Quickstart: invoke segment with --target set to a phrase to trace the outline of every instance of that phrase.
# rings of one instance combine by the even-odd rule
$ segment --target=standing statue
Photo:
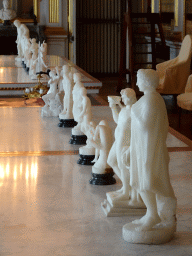
[[[63,105],[63,112],[62,110],[61,115],[65,115],[67,110],[68,103],[68,99],[69,95],[64,95],[67,93],[67,88],[66,84],[68,80],[67,79],[69,75],[70,71],[70,69],[68,65],[64,65],[62,69],[63,78],[62,83],[62,87],[64,92]],[[65,92],[66,89],[66,93]]]
[[[92,140],[90,138],[89,143],[95,148],[97,152],[96,154],[95,163],[92,168],[92,179],[90,180],[90,184],[97,185],[110,185],[115,183],[116,181],[113,177],[114,174],[112,170],[108,164],[107,165],[107,160],[109,152],[111,148],[113,140],[113,136],[112,131],[108,124],[106,120],[102,120],[97,127],[96,127],[94,136]]]
[[[137,243],[163,243],[169,241],[173,236],[176,226],[175,216],[176,212],[176,199],[170,182],[168,164],[169,166],[169,157],[166,142],[168,131],[168,121],[166,107],[163,98],[155,91],[159,84],[159,77],[155,70],[145,69],[147,70],[142,69],[137,72],[137,84],[141,92],[144,92],[144,96],[132,106],[131,115],[131,137],[130,150],[125,153],[130,160],[130,186],[135,189],[140,193],[141,197],[147,208],[147,211],[144,217],[127,224],[123,228],[123,236],[126,241]]]
[[[50,76],[50,80],[48,82],[49,86],[50,84],[50,88],[48,91],[46,95],[42,96],[43,101],[45,102],[45,106],[42,109],[42,116],[58,116],[61,111],[62,106],[61,105],[60,99],[58,93],[57,84],[58,86],[59,77],[56,73],[56,71],[54,70],[52,71],[50,71],[49,76]]]
[[[37,72],[43,71],[41,72],[47,72],[47,70],[48,66],[46,65],[47,49],[47,45],[44,40],[42,44],[39,43],[38,50],[38,68]]]
[[[73,107],[73,98],[72,93],[74,84],[73,79],[73,74],[72,69],[70,72],[70,68],[69,65],[64,65],[63,70],[63,80],[64,98],[64,106],[63,111],[59,114],[59,118],[60,122],[58,125],[60,127],[73,127],[77,124],[76,123],[74,120],[72,111]]]
[[[36,43],[36,39],[34,37],[32,40],[31,38],[31,43],[30,52],[32,55],[32,57],[30,61],[29,70],[29,75],[31,79],[37,79],[36,71],[36,67],[38,62],[38,43]]]
[[[10,0],[3,0],[3,9],[0,10],[0,19],[4,20],[4,24],[6,25],[10,25],[10,22],[7,22],[15,18],[16,16],[16,12],[14,10],[10,9]]]
[[[25,41],[24,54],[24,62],[27,68],[31,67],[30,66],[30,61],[32,57],[32,54],[30,50],[31,46],[31,42],[30,38],[25,37]]]
[[[17,55],[16,60],[21,60],[22,56],[23,58],[22,47],[21,43],[22,35],[22,29],[21,24],[19,20],[16,20],[12,23],[16,26],[17,30],[17,38],[16,42],[17,46],[18,57]]]
[[[136,95],[133,89],[128,88],[121,91],[121,97],[123,102],[126,106],[122,106],[120,102],[120,97],[117,103],[109,97],[109,105],[112,111],[114,121],[116,122],[117,126],[115,130],[115,141],[110,151],[109,156],[107,162],[113,169],[116,174],[122,182],[122,188],[118,191],[107,193],[112,196],[113,200],[123,201],[127,200],[129,205],[135,206],[139,206],[143,205],[139,195],[134,189],[131,189],[129,184],[130,182],[129,171],[125,165],[122,160],[122,154],[125,149],[129,148],[130,144],[131,134],[131,109],[132,105],[136,102]],[[120,108],[120,112],[118,111],[117,104]]]
[[[73,107],[72,111],[74,119],[77,123],[77,125],[73,128],[72,129],[72,133],[71,137],[72,137],[69,143],[72,144],[81,145],[86,143],[87,138],[81,129],[81,123],[77,121],[80,119],[78,119],[80,115],[83,110],[82,99],[81,90],[79,89],[84,88],[84,87],[83,83],[80,82],[81,78],[81,75],[78,73],[74,73],[73,75],[74,85],[72,93],[73,99]]]

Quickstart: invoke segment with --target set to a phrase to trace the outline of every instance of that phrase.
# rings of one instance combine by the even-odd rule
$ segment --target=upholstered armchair
[[[187,81],[187,84],[185,88],[185,93],[183,93],[177,96],[177,103],[180,108],[187,110],[192,110],[192,75],[190,75]]]
[[[176,58],[173,59],[156,65],[156,69],[159,75],[160,79],[159,85],[157,89],[158,92],[164,94],[180,94],[184,92],[188,77],[189,77],[190,73],[191,56],[192,50],[192,39],[190,35],[186,35],[182,43],[181,48],[179,54]]]

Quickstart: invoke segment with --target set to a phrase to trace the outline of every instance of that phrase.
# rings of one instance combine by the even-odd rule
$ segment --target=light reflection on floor
[[[120,256],[135,255],[140,256],[144,255],[148,256],[161,255],[178,256],[182,255],[191,256],[192,240],[192,217],[191,213],[192,205],[192,188],[191,184],[192,162],[192,153],[189,147],[171,134],[167,142],[173,147],[185,147],[188,151],[170,153],[170,178],[178,201],[177,216],[177,231],[173,240],[168,244],[156,246],[148,246],[127,244],[122,238],[122,226],[133,220],[136,216],[107,218],[101,209],[100,205],[106,197],[106,192],[121,188],[121,181],[116,176],[117,184],[110,186],[93,186],[88,183],[91,176],[91,166],[80,166],[76,164],[79,157],[77,153],[78,146],[73,147],[68,144],[71,132],[70,128],[66,131],[57,127],[58,120],[54,118],[48,119],[42,119],[38,110],[34,108],[10,109],[0,109],[1,121],[9,125],[8,127],[2,122],[2,131],[0,159],[0,255],[39,256],[53,256],[57,255],[70,256],[101,255],[110,256],[122,255]],[[95,120],[99,120],[99,114],[103,119],[107,112],[107,120],[111,123],[108,109],[95,107],[93,111]],[[38,147],[33,145],[35,134],[38,134]],[[9,131],[15,131],[16,137],[11,137]],[[14,141],[14,151],[11,151],[12,147],[11,141]],[[21,138],[25,132],[25,141]],[[34,119],[38,124],[37,128],[34,123]]]

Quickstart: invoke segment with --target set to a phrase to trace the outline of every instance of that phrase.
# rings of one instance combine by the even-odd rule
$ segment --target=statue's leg
[[[115,173],[119,178],[121,181],[121,172],[118,167],[117,161],[116,150],[116,142],[114,142],[108,156],[107,162],[109,166],[113,169]]]
[[[144,191],[146,192],[141,192],[140,194],[147,208],[147,211],[145,215],[140,219],[133,221],[132,223],[141,225],[136,229],[139,231],[145,230],[149,230],[155,225],[162,221],[161,220],[158,214],[157,208],[156,195],[155,193],[148,191]]]

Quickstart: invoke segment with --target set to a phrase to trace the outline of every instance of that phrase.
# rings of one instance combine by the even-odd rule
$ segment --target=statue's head
[[[6,9],[10,8],[10,1],[8,0],[3,0],[3,5],[4,9]]]
[[[65,65],[64,64],[63,69],[64,74],[66,74],[70,72],[70,68],[69,65]]]
[[[130,105],[134,104],[137,100],[136,98],[136,94],[134,90],[130,88],[126,88],[126,89],[121,90],[120,94],[121,94],[122,99],[126,106],[129,102],[129,106]]]
[[[34,43],[32,44],[36,43],[36,39],[34,38],[32,38],[31,41],[31,43]]]
[[[49,72],[49,76],[52,77],[56,76],[56,71],[55,70],[52,70]]]
[[[137,76],[137,84],[140,89],[143,89],[143,85],[146,89],[156,89],[158,87],[159,83],[159,78],[158,74],[155,70],[151,69],[140,69],[139,71],[138,69]]]
[[[16,27],[20,27],[21,25],[21,24],[19,20],[15,20],[13,23]]]

